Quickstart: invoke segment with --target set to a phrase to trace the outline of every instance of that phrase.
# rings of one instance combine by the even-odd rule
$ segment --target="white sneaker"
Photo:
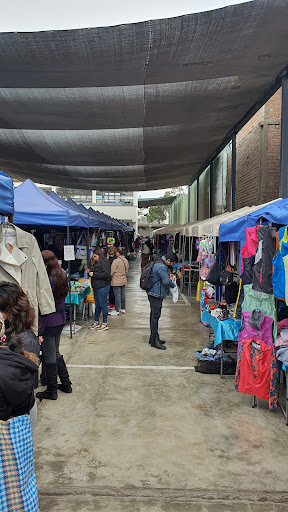
[[[126,313],[125,309],[121,309],[120,312],[125,314]]]
[[[114,308],[113,310],[108,313],[108,314],[112,316],[116,316],[120,314],[121,313],[117,312]]]
[[[105,331],[109,329],[108,325],[103,323],[99,328],[98,330],[101,331]]]
[[[94,329],[92,330],[96,329],[99,329],[100,325],[99,322],[94,321],[92,325],[88,327],[90,328],[88,329]]]

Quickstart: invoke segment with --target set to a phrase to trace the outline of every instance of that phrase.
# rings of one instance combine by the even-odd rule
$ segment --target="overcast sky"
[[[144,21],[151,19],[163,18],[220,8],[229,5],[243,3],[248,0],[121,0],[43,0],[11,0],[2,3],[0,17],[0,32],[20,31],[24,32],[33,31],[80,28],[102,26],[106,26]],[[164,190],[141,192],[140,197],[159,197],[163,195]]]
[[[15,0],[1,2],[0,23],[0,31],[4,32],[11,31],[35,31],[57,29],[65,29],[113,25],[143,21],[151,19],[163,18],[220,8],[227,5],[243,3],[248,0],[121,0]]]

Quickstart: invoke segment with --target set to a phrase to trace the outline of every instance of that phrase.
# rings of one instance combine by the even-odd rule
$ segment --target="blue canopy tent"
[[[101,220],[105,226],[106,227],[102,229],[104,229],[109,231],[113,230],[113,226],[108,216],[101,212],[97,211],[90,207],[89,210],[89,212],[96,214]]]
[[[14,196],[15,210],[13,223],[17,225],[46,226],[53,226],[66,227],[68,226],[87,227],[87,220],[79,213],[60,204],[35,185],[31,180],[28,179],[15,189]]]
[[[93,227],[98,227],[105,230],[106,228],[106,221],[105,223],[98,213],[100,212],[97,212],[91,208],[87,209],[84,205],[80,203],[78,206],[81,210],[83,213],[88,212],[88,215],[95,219],[97,224],[98,225]]]
[[[67,242],[69,245],[70,239],[70,227],[74,226],[80,228],[88,228],[88,217],[66,206],[61,204],[48,195],[35,185],[31,180],[28,179],[15,189],[14,198],[15,205],[14,224],[22,226],[26,225],[30,226],[67,227]],[[70,280],[71,272],[71,262],[68,260],[69,284],[69,307],[70,329],[70,338],[72,338],[72,319],[71,296],[71,284]]]
[[[288,224],[288,198],[284,199],[280,199],[264,205],[255,211],[228,223],[221,223],[219,229],[219,242],[232,241],[240,241],[241,248],[245,244],[246,236],[246,229],[255,226],[262,219],[264,223],[267,222],[271,222],[277,224],[284,225]]]
[[[90,222],[88,214],[84,214],[80,211],[76,209],[70,205],[66,204],[68,203],[60,197],[54,192],[52,191],[53,192],[49,193],[49,197],[51,198],[60,205],[68,210],[78,214],[82,219],[85,224],[85,225],[81,226],[88,228],[89,226],[89,222]]]
[[[14,211],[14,198],[13,181],[8,175],[1,171],[0,174],[0,211],[3,215],[8,216],[13,215]]]
[[[85,208],[86,211],[83,211],[81,207],[74,201],[70,198],[69,197],[66,201],[66,204],[70,207],[83,214],[87,216],[88,216],[89,223],[89,227],[94,228],[98,228],[100,227],[99,222],[100,224],[100,219],[97,223],[97,218],[91,215],[91,213]]]

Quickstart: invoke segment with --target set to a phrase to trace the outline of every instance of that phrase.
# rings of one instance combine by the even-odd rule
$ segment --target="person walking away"
[[[134,243],[135,253],[136,253],[136,257],[137,259],[140,250],[140,246],[141,242],[139,237],[137,237]]]
[[[35,402],[34,393],[34,383],[38,368],[37,359],[34,354],[26,352],[23,348],[20,334],[8,334],[5,327],[5,322],[8,318],[4,311],[0,315],[0,444],[1,448],[0,453],[1,479],[0,508],[1,512],[7,512],[16,510],[36,512],[40,510],[38,504],[38,494],[34,467],[33,442],[30,419],[30,412]],[[21,316],[21,311],[19,307],[19,316]],[[34,316],[35,321],[35,313],[32,309]],[[19,306],[16,302],[15,307]]]
[[[142,250],[141,263],[141,268],[143,268],[149,263],[150,259],[150,250],[149,241],[146,241],[143,246]]]
[[[45,391],[36,393],[36,398],[43,399],[57,400],[58,396],[58,389],[66,393],[72,393],[71,383],[66,365],[63,356],[60,354],[59,349],[61,334],[66,321],[65,312],[65,299],[68,292],[68,279],[63,269],[61,268],[55,255],[52,251],[44,250],[42,255],[47,272],[55,303],[55,312],[50,314],[39,317],[39,336],[43,336],[43,341],[41,347],[45,362],[47,387]],[[58,374],[62,384],[57,385],[57,378]]]
[[[104,331],[108,330],[108,323],[107,325],[108,313],[107,298],[110,288],[110,271],[111,269],[109,261],[100,248],[93,251],[93,264],[89,274],[91,278],[91,284],[93,289],[95,305],[95,312],[94,323],[88,328],[100,331]],[[102,311],[102,325],[98,322]]]
[[[169,278],[168,268],[166,264],[159,256],[155,256],[151,277],[154,284],[147,292],[148,298],[150,305],[150,337],[149,342],[152,347],[163,350],[167,349],[164,345],[165,341],[161,341],[158,330],[158,326],[162,308],[163,299],[166,298],[168,289],[177,286],[172,282],[173,274]]]
[[[110,310],[115,308],[115,298],[114,291],[112,286],[110,286],[109,295],[108,309],[110,309]],[[108,252],[109,262],[111,266],[113,262],[117,257],[116,255],[117,249],[117,248],[113,246],[111,246],[110,248],[109,246]]]
[[[129,264],[127,260],[124,255],[125,253],[125,247],[118,247],[116,254],[117,258],[112,262],[111,269],[111,287],[113,287],[115,298],[115,310],[110,311],[109,315],[116,316],[120,314],[120,311],[125,314],[125,287],[127,283],[127,276],[129,268]]]

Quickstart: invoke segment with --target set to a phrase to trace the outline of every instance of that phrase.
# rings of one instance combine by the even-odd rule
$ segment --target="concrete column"
[[[96,190],[92,190],[92,203],[96,203]]]

